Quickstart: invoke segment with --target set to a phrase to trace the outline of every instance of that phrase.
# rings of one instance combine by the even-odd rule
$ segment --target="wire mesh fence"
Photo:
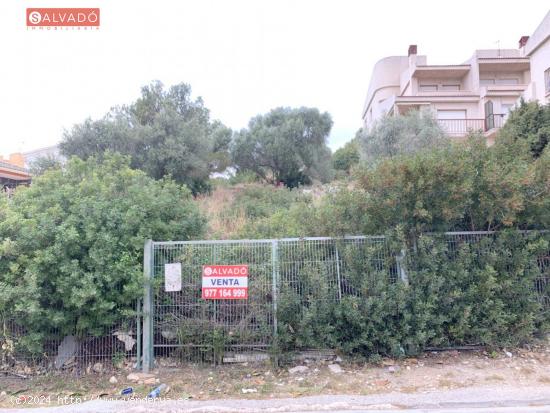
[[[141,340],[140,300],[135,305],[135,310],[129,314],[118,317],[116,322],[108,327],[92,332],[86,329],[74,328],[70,331],[53,328],[45,329],[38,334],[34,331],[30,331],[26,328],[22,317],[18,317],[17,313],[8,314],[0,313],[0,372],[23,375],[32,375],[54,370],[60,370],[77,374],[93,371],[97,373],[111,370],[115,368],[134,368],[138,366]]]
[[[107,370],[115,366],[139,367],[142,359],[146,368],[152,367],[154,358],[159,364],[186,361],[209,363],[237,362],[265,360],[284,351],[305,350],[325,350],[334,344],[324,339],[321,331],[307,331],[310,319],[322,314],[331,314],[323,310],[349,299],[362,300],[384,292],[384,287],[409,282],[410,275],[424,270],[419,251],[432,239],[439,249],[425,249],[428,256],[439,254],[439,258],[454,262],[465,256],[474,261],[493,255],[493,262],[504,265],[504,274],[516,254],[531,253],[520,241],[534,233],[519,232],[511,237],[519,240],[516,246],[500,248],[500,237],[491,232],[456,232],[441,234],[425,234],[413,242],[381,236],[361,236],[338,238],[329,237],[251,240],[150,242],[144,258],[144,270],[152,280],[143,300],[143,310],[137,302],[132,312],[121,312],[114,325],[94,331],[87,330],[59,331],[50,328],[37,334],[28,331],[16,312],[0,314],[0,370],[10,370],[25,374],[29,371],[45,371],[57,368],[72,371]],[[246,265],[248,269],[248,299],[207,299],[202,296],[203,265]],[[550,251],[538,252],[529,257],[529,268],[519,271],[536,273],[532,287],[533,297],[539,301],[542,311],[550,313]],[[166,264],[181,264],[181,290],[166,291]],[[323,329],[323,322],[330,324],[331,320],[317,320],[317,328]],[[549,241],[550,233],[540,233],[536,236]]]
[[[375,294],[380,283],[391,284],[408,281],[407,270],[415,267],[414,245],[405,246],[382,236],[358,236],[343,238],[330,237],[254,240],[162,242],[152,242],[153,308],[152,358],[219,363],[226,362],[266,359],[280,339],[281,324],[289,319],[298,320],[294,325],[300,325],[300,318],[313,317],[314,309],[336,303],[347,297],[366,297]],[[201,293],[203,265],[245,265],[249,267],[249,300],[210,300],[202,298]],[[457,232],[453,233],[423,235],[443,242],[447,258],[453,261],[464,248],[468,248],[468,254],[480,257],[492,253],[495,247],[494,232]],[[531,261],[538,271],[533,289],[545,312],[550,310],[550,254],[534,257]],[[181,291],[169,292],[164,290],[164,278],[165,264],[181,262],[183,281]],[[325,349],[331,345],[318,340],[306,341],[294,340],[289,344],[293,349]],[[292,329],[291,323],[286,323],[284,327]]]

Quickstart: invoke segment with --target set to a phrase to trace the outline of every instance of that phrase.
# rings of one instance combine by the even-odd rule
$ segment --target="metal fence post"
[[[151,283],[152,277],[152,260],[153,244],[152,240],[146,240],[144,247],[143,262],[144,284],[143,311],[143,358],[142,369],[146,374],[153,367],[153,358],[152,313],[153,306],[152,297],[152,287]]]
[[[273,340],[272,345],[275,349],[274,359],[274,364],[278,366],[278,330],[277,318],[278,290],[278,277],[279,269],[278,262],[279,264],[278,251],[278,240],[272,240],[272,288],[273,310]]]
[[[141,322],[142,324],[141,303],[141,299],[138,299],[136,303],[136,325],[137,333],[136,331],[137,351],[137,356],[136,369],[140,369],[142,366],[142,327]]]
[[[341,277],[340,268],[339,253],[337,245],[337,241],[336,239],[334,243],[335,247],[335,251],[336,267],[337,272],[338,292],[338,296],[339,302],[341,301],[342,297],[342,290]]]
[[[405,264],[406,250],[402,249],[399,255],[396,256],[396,261],[398,276],[401,281],[406,285],[408,285],[409,280],[408,279],[408,275],[405,268]]]

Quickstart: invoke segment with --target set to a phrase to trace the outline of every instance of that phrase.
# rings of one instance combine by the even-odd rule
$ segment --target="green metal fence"
[[[145,274],[148,281],[144,298],[144,369],[148,370],[154,366],[154,358],[218,363],[269,358],[270,351],[277,343],[278,306],[291,296],[301,301],[302,308],[309,306],[314,299],[317,305],[332,301],[338,301],[347,295],[362,296],[383,276],[386,283],[407,282],[405,248],[397,249],[383,236],[356,236],[343,238],[330,237],[244,240],[147,242],[145,246]],[[201,297],[202,265],[217,265],[246,264],[249,268],[249,300],[206,300]],[[450,253],[457,251],[462,244],[475,244],[495,233],[489,232],[456,232],[440,234],[446,240]],[[542,273],[534,285],[545,308],[550,308],[548,291],[550,260],[548,255],[535,260]],[[169,292],[164,290],[164,265],[171,263],[181,263],[182,291]]]

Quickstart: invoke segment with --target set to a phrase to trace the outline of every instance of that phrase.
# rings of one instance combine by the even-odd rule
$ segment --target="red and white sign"
[[[202,278],[202,299],[248,299],[248,265],[203,265]]]
[[[100,8],[27,8],[26,13],[26,23],[27,27],[100,27]]]

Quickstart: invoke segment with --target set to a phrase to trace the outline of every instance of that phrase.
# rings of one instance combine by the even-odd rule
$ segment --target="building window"
[[[437,119],[442,120],[461,120],[466,119],[466,110],[437,110]]]
[[[519,82],[518,78],[505,78],[503,79],[498,79],[496,80],[496,84],[501,85],[515,85],[519,83]]]
[[[460,89],[460,85],[458,84],[451,84],[447,85],[442,85],[441,90],[446,91],[459,91]]]
[[[545,74],[545,91],[546,93],[550,93],[550,68],[549,68],[544,72]]]
[[[438,90],[438,89],[437,85],[420,85],[419,87],[419,91],[424,92],[434,92]]]
[[[480,86],[486,86],[495,84],[495,79],[491,79],[487,78],[485,79],[480,79]]]

